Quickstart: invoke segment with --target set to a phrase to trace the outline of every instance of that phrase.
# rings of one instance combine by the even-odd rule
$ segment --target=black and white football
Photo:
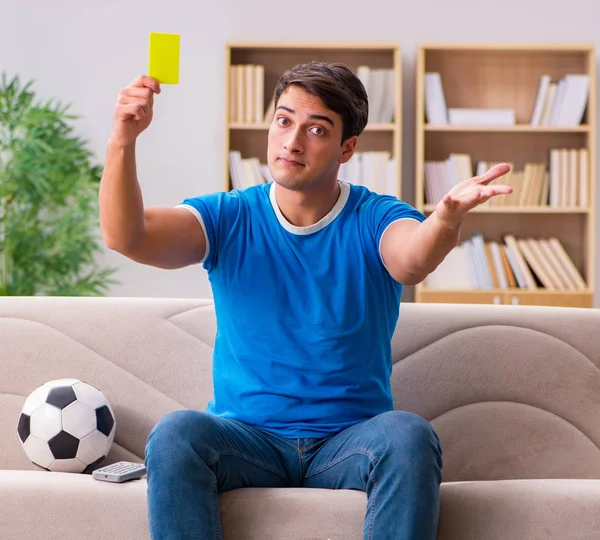
[[[18,423],[17,430],[23,448],[30,461],[45,470],[78,473],[91,473],[106,457],[113,443],[116,427],[116,422],[113,410],[103,393],[92,385],[77,379],[61,379],[48,382],[33,391],[25,401]]]

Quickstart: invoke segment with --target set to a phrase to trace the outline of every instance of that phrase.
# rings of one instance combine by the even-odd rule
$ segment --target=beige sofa
[[[404,304],[393,344],[394,360],[393,383],[396,407],[420,414],[431,421],[442,439],[444,462],[439,540],[467,540],[600,539],[600,312],[594,310],[535,307]],[[122,459],[142,461],[147,434],[162,415],[180,408],[204,408],[211,395],[211,352],[216,327],[211,301],[189,299],[51,298],[0,298],[0,539],[59,540],[148,539],[145,479],[123,484],[102,483],[86,475],[40,471],[26,459],[15,428],[26,395],[45,381],[66,377],[80,378],[102,389],[111,403],[118,421],[115,442],[106,464]],[[361,540],[366,498],[362,492],[291,489],[243,489],[220,495],[220,506],[225,540]]]

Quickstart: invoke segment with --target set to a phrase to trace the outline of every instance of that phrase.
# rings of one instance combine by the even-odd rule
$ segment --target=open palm
[[[505,185],[489,185],[492,181],[504,175],[510,171],[510,166],[505,163],[501,163],[494,166],[487,171],[484,175],[475,177],[462,181],[451,189],[441,200],[437,205],[435,212],[438,218],[449,223],[460,223],[468,211],[485,202],[495,195],[508,194],[512,193],[512,187]]]

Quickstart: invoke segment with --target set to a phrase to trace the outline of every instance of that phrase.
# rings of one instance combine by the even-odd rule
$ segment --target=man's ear
[[[342,144],[342,152],[339,159],[340,164],[346,163],[350,160],[354,153],[356,149],[358,142],[358,136],[353,136],[345,140]]]

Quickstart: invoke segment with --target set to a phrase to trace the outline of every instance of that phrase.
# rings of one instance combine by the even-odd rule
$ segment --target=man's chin
[[[273,179],[276,184],[281,186],[284,188],[292,190],[300,190],[306,187],[305,183],[302,179],[296,178],[292,178],[287,176],[279,175],[273,175]]]

